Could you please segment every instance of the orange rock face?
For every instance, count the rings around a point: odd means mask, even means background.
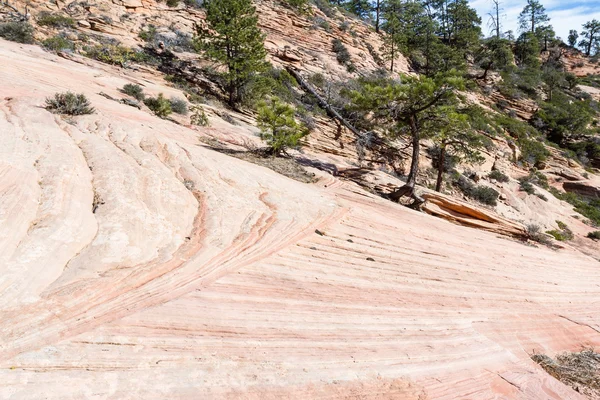
[[[532,352],[554,353],[600,345],[599,327],[600,271],[598,261],[570,249],[556,251],[534,247],[490,233],[463,227],[387,202],[330,176],[317,184],[297,183],[264,168],[214,152],[200,145],[197,132],[99,95],[100,91],[119,98],[118,86],[135,81],[143,83],[147,93],[179,94],[149,79],[134,80],[118,70],[92,63],[78,64],[51,55],[38,48],[0,41],[0,153],[0,398],[28,399],[135,398],[244,399],[321,398],[434,399],[582,399],[578,393],[553,379],[528,358]],[[66,90],[85,93],[98,111],[93,115],[66,119],[43,110],[44,97]]]

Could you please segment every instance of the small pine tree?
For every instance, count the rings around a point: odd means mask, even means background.
[[[270,153],[275,156],[279,156],[286,153],[287,148],[298,146],[300,139],[308,134],[308,130],[304,125],[297,122],[294,116],[294,108],[288,104],[283,102],[278,97],[273,97],[266,102],[259,102],[257,123],[261,131],[260,137],[267,142],[270,149]]]
[[[203,3],[206,10],[206,26],[197,28],[197,35],[195,42],[197,50],[205,54],[209,59],[224,64],[227,68],[227,72],[223,74],[226,89],[230,106],[234,106],[241,101],[242,88],[255,74],[264,70],[266,66],[265,60],[266,52],[264,45],[264,37],[257,25],[258,21],[256,10],[251,0],[207,0]]]
[[[577,43],[579,36],[578,32],[575,30],[570,30],[569,33],[568,38],[568,42],[569,46],[574,48],[577,44]]]

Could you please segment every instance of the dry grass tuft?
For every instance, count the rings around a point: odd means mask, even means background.
[[[580,352],[576,353],[564,353],[556,356],[556,361],[544,354],[534,354],[530,357],[545,370],[549,374],[565,384],[571,387],[576,391],[585,395],[590,398],[600,398],[600,354],[591,349],[584,349]]]

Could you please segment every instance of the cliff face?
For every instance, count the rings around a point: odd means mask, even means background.
[[[598,243],[581,237],[591,228],[573,216],[572,206],[552,198],[547,202],[519,191],[516,180],[501,184],[485,177],[494,165],[514,178],[528,174],[508,161],[513,154],[508,142],[498,138],[478,171],[482,184],[501,190],[503,198],[494,210],[429,192],[426,212],[479,229],[467,228],[391,203],[365,191],[364,187],[385,191],[401,182],[382,168],[357,169],[353,135],[320,117],[303,153],[295,155],[319,179],[313,184],[298,183],[268,169],[210,150],[214,140],[230,149],[259,143],[252,116],[226,111],[218,105],[205,105],[211,127],[190,127],[187,117],[166,121],[117,101],[124,83],[139,83],[149,95],[184,96],[153,69],[112,67],[75,55],[55,56],[36,47],[0,42],[0,303],[0,398],[246,398],[250,399],[313,398],[443,399],[472,398],[582,399],[581,395],[548,375],[529,359],[532,352],[551,354],[599,345],[600,316],[595,303],[599,296]],[[340,16],[315,15],[328,23],[330,31],[311,28],[314,20],[293,14],[272,2],[257,2],[272,62],[296,67],[306,74],[318,72],[342,79],[348,72],[337,63],[330,47],[333,37],[342,37],[360,70],[378,68],[364,42],[378,49],[381,39],[360,23],[351,21],[342,30]],[[121,0],[89,3],[33,2],[29,9],[34,14],[45,9],[68,10],[78,22],[75,32],[113,36],[131,47],[141,43],[136,34],[150,23],[190,33],[203,14],[190,9],[170,9],[153,1]],[[521,242],[525,224],[533,221],[552,228],[560,218],[579,235],[577,240],[556,250]],[[87,95],[97,111],[91,116],[64,118],[43,110],[44,98],[68,90]],[[565,176],[596,185],[556,152],[545,169],[552,185],[561,185]],[[354,44],[352,33],[368,39]]]

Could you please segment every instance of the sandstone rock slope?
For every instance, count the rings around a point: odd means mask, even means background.
[[[528,356],[535,351],[551,354],[600,344],[599,283],[598,261],[567,248],[559,251],[533,247],[486,232],[465,228],[385,201],[330,176],[313,185],[296,182],[263,168],[212,151],[202,146],[195,131],[100,96],[100,92],[117,97],[117,88],[135,79],[114,68],[74,63],[31,47],[0,41],[0,296],[0,399],[156,398],[238,398],[521,399],[581,399],[580,395],[543,372]],[[98,111],[93,115],[71,118],[53,115],[43,109],[44,97],[66,90],[85,93]],[[149,78],[135,78],[149,93],[176,92]]]

